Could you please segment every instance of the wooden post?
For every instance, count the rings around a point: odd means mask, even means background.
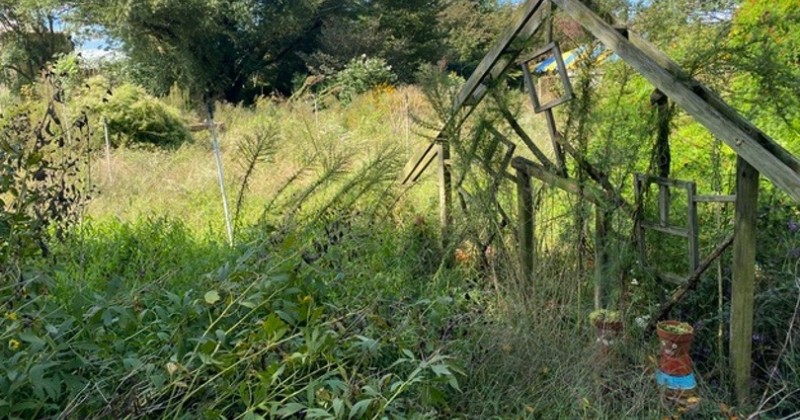
[[[524,276],[523,278],[529,285],[533,279],[532,275],[535,265],[535,217],[531,184],[531,177],[523,168],[516,168],[519,228],[518,236],[520,261]]]
[[[689,249],[688,247],[689,269],[690,273],[693,273],[697,269],[700,262],[699,241],[699,228],[697,216],[697,203],[695,199],[696,195],[696,184],[692,181],[687,187],[687,200],[688,212],[687,216],[688,228],[688,239]]]
[[[733,279],[731,305],[730,336],[730,353],[736,394],[739,405],[747,404],[750,395],[752,337],[754,302],[756,228],[759,178],[759,172],[739,155],[737,159],[737,179],[736,186],[737,198],[735,208],[735,236],[733,252]]]
[[[439,141],[438,162],[439,193],[440,201],[440,220],[442,231],[442,242],[446,246],[448,242],[451,219],[452,193],[452,179],[450,167],[450,147],[447,141]]]
[[[594,299],[595,309],[607,308],[608,284],[608,274],[607,265],[608,267],[607,238],[610,221],[608,211],[599,205],[595,205],[595,236],[595,282]]]

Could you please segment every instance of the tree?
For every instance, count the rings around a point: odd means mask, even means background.
[[[66,35],[56,30],[55,24],[60,2],[52,0],[0,0],[0,59],[0,82],[15,88],[22,84],[35,82],[42,68],[58,54],[72,51],[72,43]]]
[[[340,70],[344,65],[362,54],[383,58],[391,65],[401,82],[411,82],[418,67],[424,63],[434,62],[444,57],[444,42],[445,33],[439,23],[439,16],[444,8],[444,2],[440,0],[356,0],[348,4],[343,13],[327,20],[318,39],[318,45],[315,52],[306,57],[306,64],[316,73],[330,73]]]
[[[197,92],[204,92],[235,102],[252,99],[261,89],[289,92],[292,74],[303,69],[303,64],[297,53],[309,50],[326,16],[334,14],[342,7],[342,2],[331,0],[299,0],[295,1],[257,0],[224,1],[204,0],[113,0],[102,2],[91,0],[76,0],[75,17],[87,25],[101,25],[109,36],[121,40],[130,61],[134,79],[154,93],[163,94],[176,82]]]

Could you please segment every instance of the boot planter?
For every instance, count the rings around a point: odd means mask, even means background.
[[[696,380],[692,370],[692,361],[689,353],[693,339],[693,327],[687,323],[676,321],[662,321],[657,324],[657,333],[660,343],[659,368],[656,375],[657,384],[665,390],[665,395],[667,399],[683,409],[690,409],[700,403],[694,391],[697,386]]]
[[[614,342],[618,339],[623,328],[623,324],[619,312],[607,310],[595,310],[589,316],[590,320],[595,327],[596,341],[602,348],[606,350],[614,344]]]

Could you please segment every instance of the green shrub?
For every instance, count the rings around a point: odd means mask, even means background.
[[[143,88],[127,83],[121,85],[111,90],[103,77],[96,77],[88,81],[86,91],[78,98],[79,104],[87,108],[95,119],[99,119],[103,117],[107,119],[110,138],[113,145],[117,146],[128,143],[137,144],[148,144],[163,147],[174,147],[191,140],[191,136],[178,110],[147,94]],[[102,124],[97,124],[98,132],[102,132]]]
[[[397,77],[393,72],[391,66],[387,64],[385,60],[381,58],[372,58],[362,55],[361,57],[351,60],[342,71],[335,76],[335,82],[343,87],[339,97],[345,102],[350,102],[355,95],[364,93],[378,86],[385,85],[390,85],[397,81]]]

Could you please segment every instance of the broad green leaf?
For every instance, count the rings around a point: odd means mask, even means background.
[[[275,415],[285,418],[292,416],[306,409],[304,405],[297,403],[288,403],[282,408],[277,411]]]
[[[25,331],[19,334],[20,339],[34,346],[38,347],[42,347],[46,345],[46,342],[41,338],[32,332],[30,331]]]
[[[212,290],[212,291],[207,292],[204,297],[205,300],[208,304],[212,305],[216,303],[221,299],[219,294],[216,290]]]
[[[373,401],[372,399],[367,399],[358,402],[354,404],[351,410],[348,419],[358,418],[363,418]]]

